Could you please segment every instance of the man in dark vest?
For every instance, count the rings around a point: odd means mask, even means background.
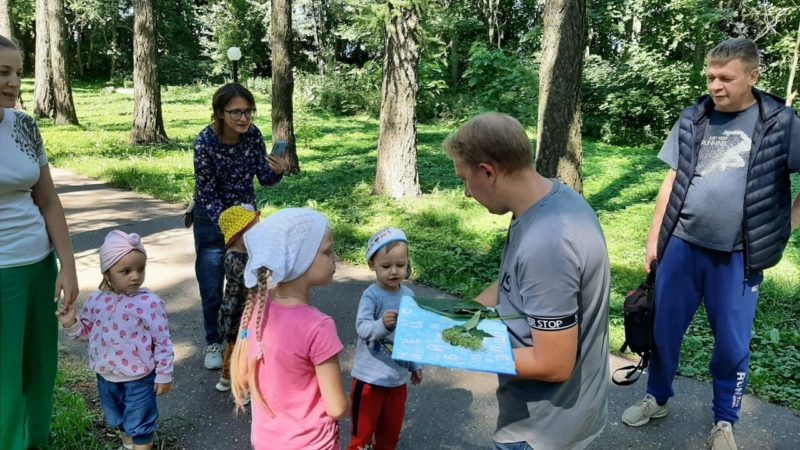
[[[727,40],[708,52],[706,60],[708,95],[701,97],[694,106],[684,110],[657,156],[671,167],[660,189],[647,242],[645,268],[649,271],[650,263],[657,259],[655,337],[656,349],[650,363],[646,397],[623,412],[622,423],[636,427],[667,415],[667,400],[674,395],[672,383],[677,370],[683,337],[700,303],[704,301],[715,342],[711,363],[714,424],[707,444],[714,450],[736,449],[732,428],[739,418],[742,397],[746,390],[750,341],[763,270],[778,263],[791,233],[800,219],[800,194],[792,203],[789,174],[800,169],[800,121],[783,100],[754,88],[759,76],[759,52],[754,41],[739,38]]]

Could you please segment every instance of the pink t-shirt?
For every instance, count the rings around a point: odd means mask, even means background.
[[[274,417],[253,398],[252,405],[252,419],[251,440],[255,450],[323,450],[338,449],[339,423],[327,415],[325,403],[321,395],[315,370],[315,366],[338,354],[344,348],[338,337],[333,319],[310,305],[280,306],[270,299],[266,323],[262,324],[264,359],[257,365],[259,390],[274,414]],[[255,358],[259,350],[256,340],[255,321],[251,320],[249,327],[249,357]]]

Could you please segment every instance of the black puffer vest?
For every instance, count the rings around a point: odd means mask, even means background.
[[[752,148],[750,153],[744,204],[743,229],[746,276],[773,266],[779,262],[791,232],[791,195],[788,162],[789,151],[791,143],[791,122],[797,119],[792,109],[785,107],[783,100],[753,88],[754,95],[759,105],[759,114],[752,138]],[[678,221],[696,167],[700,146],[710,114],[714,107],[713,100],[707,95],[699,98],[697,104],[683,111],[679,121],[679,156],[675,179],[660,230],[657,254],[660,259]]]

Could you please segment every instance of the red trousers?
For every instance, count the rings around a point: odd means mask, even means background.
[[[351,393],[351,415],[352,423],[351,440],[348,450],[362,450],[366,449],[379,450],[393,450],[397,447],[403,422],[407,395],[407,385],[396,387],[383,387],[369,384],[353,378],[353,385]]]

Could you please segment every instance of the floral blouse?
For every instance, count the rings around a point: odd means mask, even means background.
[[[195,177],[195,208],[202,208],[204,214],[216,224],[221,213],[229,207],[243,203],[255,205],[256,198],[253,177],[256,176],[263,187],[276,184],[283,177],[274,173],[267,163],[265,143],[260,130],[253,124],[236,144],[223,144],[214,132],[213,125],[208,125],[199,135],[195,143],[194,163]]]

